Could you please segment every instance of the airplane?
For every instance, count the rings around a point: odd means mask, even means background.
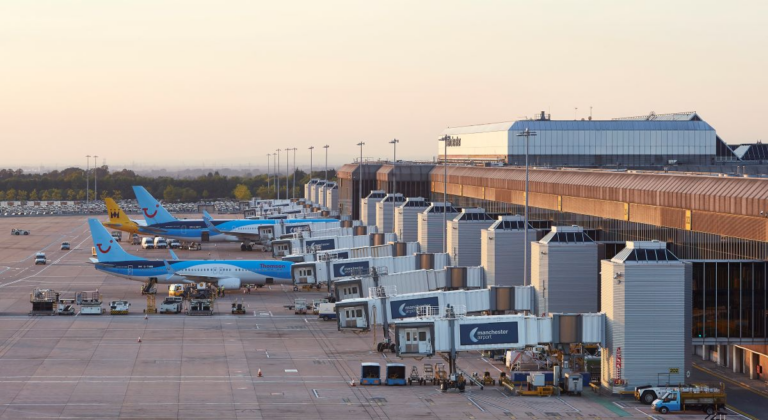
[[[90,217],[88,221],[97,257],[91,259],[97,270],[119,277],[146,283],[150,286],[154,284],[173,284],[184,283],[189,284],[202,282],[214,284],[227,290],[238,290],[244,283],[258,286],[274,284],[285,284],[292,285],[291,270],[292,263],[273,260],[256,261],[252,260],[179,260],[174,253],[170,250],[171,260],[149,260],[126,252],[97,219]]]
[[[146,226],[146,222],[143,220],[136,220],[130,219],[114,200],[111,198],[105,198],[104,200],[106,205],[110,221],[102,223],[105,227],[126,232],[130,234],[136,234],[141,233],[141,228]]]
[[[259,243],[261,239],[258,227],[266,225],[270,226],[282,223],[292,225],[303,225],[302,229],[312,223],[332,222],[332,219],[299,219],[277,220],[228,219],[210,220],[210,223],[217,229],[211,230],[203,219],[178,219],[170,214],[145,188],[140,186],[133,186],[139,206],[143,213],[147,226],[140,228],[140,233],[162,236],[186,241],[203,242],[241,242],[241,251],[251,251],[254,244]]]

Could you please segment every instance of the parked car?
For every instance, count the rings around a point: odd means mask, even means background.
[[[66,242],[62,242],[60,250],[70,250],[71,248],[70,243],[65,241]]]

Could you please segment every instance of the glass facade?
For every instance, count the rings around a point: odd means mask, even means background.
[[[739,342],[766,342],[768,334],[768,244],[761,242],[624,221],[529,207],[529,217],[534,225],[539,221],[547,221],[554,226],[578,225],[584,228],[594,240],[605,243],[604,258],[610,259],[624,248],[624,241],[657,240],[667,242],[668,249],[677,257],[692,263],[692,286],[693,294],[692,335],[695,344]],[[521,205],[448,195],[448,200],[458,207],[483,207],[489,212],[501,214],[523,214],[525,208]],[[436,201],[443,200],[442,193],[432,193],[432,199]]]

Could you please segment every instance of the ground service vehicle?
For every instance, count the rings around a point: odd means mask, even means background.
[[[181,313],[183,304],[183,298],[176,296],[169,296],[164,299],[164,301],[160,304],[159,311],[161,313]]]
[[[154,242],[153,238],[152,238],[145,237],[141,239],[141,247],[144,249],[154,249]]]
[[[30,231],[29,230],[19,229],[11,229],[11,235],[29,235],[30,233]]]
[[[692,410],[699,410],[704,411],[707,415],[711,415],[726,407],[726,395],[722,383],[719,388],[688,388],[684,387],[668,392],[660,398],[656,400],[652,403],[653,410],[663,414],[670,412],[678,412]]]
[[[41,252],[38,252],[35,256],[35,265],[46,265],[47,263],[47,261],[45,253]]]
[[[634,396],[636,400],[644,404],[648,405],[652,404],[655,400],[669,392],[677,389],[679,387],[673,386],[659,386],[645,385],[635,387],[635,391]]]
[[[169,293],[169,296],[183,296],[184,294],[184,285],[180,284],[171,284],[168,289]]]
[[[71,248],[71,246],[69,242],[62,242],[60,250],[70,250]]]
[[[120,231],[113,231],[112,230],[111,235],[117,242],[121,242],[122,240],[122,232]]]
[[[321,320],[327,321],[332,319],[336,319],[335,303],[320,303],[319,308],[318,315]]]
[[[154,240],[154,248],[159,249],[164,249],[168,248],[168,244],[166,239],[162,237],[156,237]]]

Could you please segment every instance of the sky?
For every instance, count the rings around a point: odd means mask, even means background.
[[[363,156],[377,158],[392,157],[391,139],[398,138],[398,159],[432,160],[439,136],[445,127],[515,120],[545,110],[556,120],[593,115],[594,119],[696,110],[726,142],[737,144],[768,139],[761,117],[768,88],[768,2],[752,1],[381,1],[348,1],[48,0],[2,0],[0,8],[0,167],[43,166],[56,167],[85,166],[86,155],[98,155],[112,167],[150,166],[187,167],[264,166],[274,150],[295,147],[298,165],[308,166],[313,145],[315,169],[324,158],[322,145],[329,145],[329,164],[340,165],[359,155],[358,142],[365,142]]]

